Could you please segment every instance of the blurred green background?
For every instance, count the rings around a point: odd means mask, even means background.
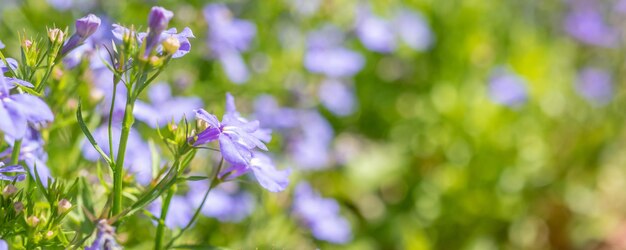
[[[619,38],[613,46],[598,46],[582,41],[567,33],[564,23],[572,9],[572,1],[489,1],[381,0],[368,2],[375,14],[387,18],[395,8],[406,8],[421,12],[435,37],[433,45],[427,50],[417,52],[402,46],[391,54],[368,51],[354,34],[355,6],[364,2],[349,0],[322,0],[317,11],[308,17],[298,14],[292,1],[226,1],[234,16],[256,23],[257,31],[250,50],[242,54],[251,68],[250,80],[241,86],[230,82],[218,63],[210,58],[206,42],[208,27],[200,11],[210,1],[98,1],[76,0],[71,8],[59,11],[44,0],[1,1],[0,38],[8,47],[18,47],[18,33],[37,34],[52,26],[73,27],[73,20],[90,12],[118,23],[143,25],[151,6],[160,5],[175,12],[172,27],[191,27],[195,35],[190,54],[173,62],[161,80],[189,86],[176,92],[180,95],[197,95],[205,101],[208,110],[222,110],[224,92],[235,94],[241,113],[252,114],[254,98],[262,94],[272,94],[286,107],[295,102],[293,88],[315,98],[314,90],[323,77],[308,72],[303,65],[306,34],[330,22],[347,33],[345,46],[362,54],[365,59],[365,66],[352,80],[358,102],[357,111],[346,117],[337,117],[315,101],[310,106],[317,108],[332,124],[336,137],[333,146],[348,159],[322,171],[305,171],[293,174],[292,182],[306,178],[323,196],[337,199],[341,205],[341,214],[350,221],[354,237],[350,243],[339,245],[314,240],[307,231],[288,215],[293,184],[286,193],[272,194],[251,187],[258,203],[251,217],[239,223],[222,223],[204,217],[184,241],[243,249],[418,249],[620,249],[626,247],[626,196],[621,193],[626,187],[626,137],[624,119],[624,44],[621,39],[626,19],[617,9],[618,1],[593,1],[606,23],[615,29]],[[513,107],[496,103],[490,97],[489,87],[491,74],[501,66],[524,80],[527,94],[525,103]],[[599,105],[584,98],[576,89],[580,69],[590,66],[608,71],[614,86],[606,103]],[[152,236],[154,229],[144,230],[150,223],[138,217],[137,223],[128,223],[118,229],[120,238],[130,249],[143,249],[151,245],[142,238]],[[63,145],[49,145],[49,164],[56,176],[71,178],[79,169],[94,165],[84,160],[83,166],[67,166]],[[289,28],[298,31],[287,34],[292,42],[289,47],[282,45],[279,36]],[[7,53],[17,57],[17,49]],[[92,2],[81,8],[81,2]]]

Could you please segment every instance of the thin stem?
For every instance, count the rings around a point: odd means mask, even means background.
[[[133,99],[129,95],[127,99],[122,127],[122,131],[120,136],[119,147],[114,171],[113,196],[113,200],[112,215],[118,215],[122,210],[122,192],[123,184],[122,180],[123,176],[122,177],[124,163],[127,144],[128,139],[132,125],[134,121],[133,115],[134,103]]]
[[[169,241],[165,248],[166,249],[170,249],[174,243],[186,230],[190,228],[197,218],[205,203],[211,190],[220,183],[219,174],[223,165],[224,161],[224,160],[223,156],[220,161],[219,165],[214,175],[210,185],[204,196],[200,205],[196,210],[192,218],[187,224],[178,234]]]
[[[12,152],[10,165],[17,165],[19,161],[19,156],[21,148],[22,140],[23,139],[18,139],[14,141],[13,150]]]
[[[165,200],[163,201],[162,206],[160,217],[158,224],[156,236],[155,241],[155,250],[157,250],[161,249],[163,235],[165,230],[165,222],[168,212],[171,201],[172,198],[175,192],[175,188],[174,187],[170,187],[166,196]]]
[[[115,80],[116,77],[114,77],[113,87],[113,94],[110,108],[109,112],[108,123],[108,133],[109,145],[109,149],[110,159],[114,159],[113,151],[112,127],[113,115],[116,98],[117,87],[117,83]],[[112,167],[114,166],[109,166]]]

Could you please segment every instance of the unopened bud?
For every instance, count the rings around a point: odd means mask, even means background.
[[[24,208],[24,204],[23,203],[18,201],[19,202],[15,202],[13,206],[16,213],[18,214],[22,212]]]
[[[173,36],[169,36],[162,44],[163,48],[166,53],[170,55],[176,53],[180,47],[180,41],[175,37]]]
[[[32,41],[28,39],[25,39],[23,42],[22,46],[26,49],[29,49],[32,45]]]
[[[158,67],[162,65],[162,60],[157,56],[152,56],[149,58],[149,62],[152,67]]]
[[[88,15],[76,20],[75,26],[76,28],[76,34],[78,34],[83,40],[87,38],[97,31],[101,23],[101,19],[96,16],[92,14],[88,14]]]
[[[2,194],[4,198],[6,198],[11,196],[17,192],[18,191],[16,187],[13,185],[11,184],[9,184],[3,189]]]
[[[54,235],[54,232],[50,230],[48,231],[47,232],[45,236],[47,239],[52,239]]]
[[[58,213],[61,214],[62,214],[68,211],[72,206],[72,205],[67,199],[63,199],[58,202]]]
[[[29,217],[26,220],[27,224],[32,227],[36,227],[39,223],[40,222],[39,218],[33,215]]]
[[[61,30],[57,28],[53,28],[48,30],[48,37],[50,40],[50,42],[54,44],[63,42],[65,34]]]

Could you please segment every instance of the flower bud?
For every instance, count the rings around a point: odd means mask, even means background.
[[[169,23],[169,22],[173,16],[173,12],[170,11],[162,7],[161,7],[156,6],[152,8],[150,13],[148,17],[148,23],[150,30],[151,34],[153,32],[157,34],[159,34],[166,29]]]
[[[53,28],[48,30],[48,37],[51,43],[55,44],[63,42],[65,34],[61,30],[57,28]]]
[[[24,204],[23,203],[18,201],[19,202],[15,202],[13,205],[15,212],[18,214],[22,212],[24,208]]]
[[[86,16],[76,20],[75,24],[76,30],[76,34],[78,34],[83,40],[87,38],[97,31],[101,23],[101,19],[96,16],[92,14],[89,14]]]
[[[40,222],[39,218],[33,215],[29,217],[26,220],[27,224],[32,227],[36,227],[39,223]]]
[[[11,184],[9,184],[3,189],[2,194],[4,198],[6,198],[11,196],[17,192],[18,191],[16,187],[13,185]]]
[[[67,199],[63,199],[58,202],[58,213],[61,214],[62,214],[68,211],[72,206],[72,205]]]
[[[172,36],[169,36],[162,44],[163,48],[166,53],[170,55],[175,53],[176,52],[177,52],[181,45],[179,41],[176,37]]]
[[[32,44],[33,44],[31,40],[27,39],[26,38],[23,42],[22,46],[26,49],[27,49],[31,48]]]
[[[163,60],[157,56],[152,56],[149,58],[149,62],[151,66],[156,68],[157,67],[161,66],[163,62]]]
[[[47,239],[52,239],[54,236],[54,232],[50,230],[48,231],[47,232],[45,236]]]

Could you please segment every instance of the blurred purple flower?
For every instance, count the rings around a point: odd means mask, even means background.
[[[320,0],[286,0],[291,6],[299,15],[307,17],[312,15],[316,13],[318,10],[320,6],[322,1]]]
[[[336,79],[327,79],[320,85],[318,95],[322,104],[329,110],[336,115],[341,116],[346,116],[351,114],[354,112],[356,100],[353,90],[344,83]]]
[[[116,242],[115,235],[115,228],[109,225],[105,219],[101,219],[98,223],[96,227],[97,231],[95,239],[91,246],[85,247],[85,250],[104,250],[102,249],[111,250],[120,250],[123,248]]]
[[[295,109],[280,107],[274,97],[270,95],[260,95],[256,100],[254,104],[255,110],[255,118],[259,120],[262,127],[273,129],[287,129],[295,127],[298,123],[297,115],[297,111]]]
[[[269,156],[258,152],[253,152],[252,157],[249,164],[245,165],[241,164],[231,164],[231,166],[220,173],[220,178],[233,179],[247,173],[252,172],[254,175],[256,180],[262,187],[271,192],[279,192],[285,190],[289,183],[290,170],[277,170],[273,162]]]
[[[148,185],[152,179],[151,151],[148,145],[141,138],[136,130],[131,129],[127,144],[127,148],[125,156],[127,160],[124,163],[124,167],[130,172],[135,174],[135,177],[140,184],[144,185]],[[97,143],[100,145],[105,154],[110,155],[108,136],[108,128],[105,124],[92,131],[92,134]],[[96,161],[100,159],[100,155],[95,150],[89,142],[85,139],[82,148],[82,153],[85,158],[91,161]],[[121,134],[120,124],[115,124],[112,128],[112,133],[114,157],[118,151],[120,134]]]
[[[365,62],[363,56],[356,52],[342,47],[343,35],[338,29],[333,26],[326,26],[317,31],[311,32],[308,38],[308,49],[305,54],[304,59],[304,65],[310,72],[315,73],[323,74],[329,77],[349,77],[359,72],[363,67]]]
[[[237,183],[233,182],[227,182],[220,185],[211,190],[203,207],[201,213],[206,216],[215,218],[223,222],[238,222],[244,219],[251,214],[254,208],[254,197],[249,193],[239,189]],[[192,182],[188,182],[189,188],[189,192],[187,196],[190,203],[193,207],[199,207],[208,188],[208,181],[194,181]]]
[[[565,18],[565,30],[572,36],[582,42],[592,45],[606,47],[613,47],[617,44],[619,37],[618,31],[605,22],[602,12],[598,9],[597,2],[581,0],[575,0],[570,3],[571,10]]]
[[[610,73],[602,69],[596,68],[585,68],[578,74],[578,78],[576,84],[576,91],[583,97],[589,101],[596,104],[603,105],[608,103],[612,99],[614,90],[613,87],[612,77],[611,77]]]
[[[392,24],[395,28],[398,36],[411,48],[417,51],[422,51],[428,49],[434,43],[434,36],[428,24],[422,15],[418,12],[407,9],[402,9],[397,12]]]
[[[208,41],[207,42],[212,54],[218,59],[224,68],[226,74],[231,81],[239,84],[248,81],[248,69],[240,54],[248,49],[252,40],[256,34],[256,27],[252,22],[244,20],[233,18],[230,10],[223,4],[208,4],[203,11],[204,15],[209,27]]]
[[[0,60],[0,70],[3,72],[1,73],[5,73],[11,70],[16,70],[18,66],[18,62],[15,59],[11,58],[6,58],[6,61],[8,65],[9,66],[5,65],[5,64],[3,60]]]
[[[48,183],[48,178],[51,178],[51,173],[46,163],[48,159],[48,155],[44,147],[44,141],[41,135],[41,133],[32,127],[29,127],[26,132],[24,137],[22,138],[22,142],[20,152],[18,159],[26,164],[32,176],[35,176],[35,168],[41,180],[46,187]],[[0,153],[0,158],[9,157],[13,151],[13,146],[15,142],[15,138],[5,134],[5,140],[9,145],[11,147]]]
[[[138,100],[135,104],[134,114],[137,119],[155,128],[158,127],[162,127],[170,121],[177,123],[184,117],[191,118],[194,114],[194,110],[203,106],[204,106],[202,100],[196,97],[172,97],[170,86],[165,83],[158,83],[152,85],[148,91],[148,97],[152,104],[148,104]]]
[[[368,6],[360,5],[357,9],[356,32],[357,35],[365,47],[369,50],[384,53],[389,53],[395,50],[396,46],[396,40],[392,23],[373,14]]]
[[[328,166],[330,159],[330,149],[334,135],[332,127],[324,117],[314,110],[301,111],[299,115],[299,133],[289,138],[288,147],[288,151],[298,167],[306,169],[320,169]]]
[[[4,162],[0,162],[0,180],[5,181],[23,181],[25,178],[25,171],[23,167],[18,165],[9,166],[5,166]],[[17,175],[13,175],[13,176],[6,175],[6,173],[18,173]]]
[[[74,8],[72,9],[77,9],[86,10],[91,8],[94,6],[95,2],[94,0],[47,0],[48,4],[54,8],[55,9],[60,11],[64,11]]]
[[[490,79],[489,88],[489,95],[492,100],[497,103],[511,107],[517,107],[521,105],[526,102],[527,98],[527,92],[524,80],[518,76],[506,71],[503,69],[497,69],[492,75]]]
[[[4,49],[5,48],[5,44],[0,40],[0,49]]]
[[[193,216],[194,212],[194,208],[190,206],[189,202],[186,197],[182,196],[174,195],[170,203],[168,213],[165,220],[165,225],[169,228],[184,228],[191,220]],[[152,214],[158,218],[160,218],[161,214],[162,204],[162,199],[159,198],[149,205],[148,209]]]
[[[0,131],[3,131],[5,135],[19,139],[25,136],[29,124],[38,125],[54,121],[54,118],[52,112],[46,103],[38,97],[27,94],[10,94],[10,89],[16,86],[14,84],[27,84],[32,87],[32,85],[26,82],[17,79],[7,78],[0,74]]]
[[[0,240],[0,250],[9,250],[9,246],[8,246],[7,242],[1,239]]]
[[[349,242],[352,238],[351,227],[349,222],[345,218],[341,217],[339,204],[335,200],[321,197],[316,191],[314,191],[308,183],[301,183],[296,187],[293,205],[293,209],[295,216],[299,218],[305,226],[309,228],[315,238],[337,244],[343,244]]]

